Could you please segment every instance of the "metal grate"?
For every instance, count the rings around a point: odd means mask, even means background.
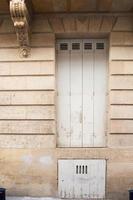
[[[92,43],[84,43],[84,50],[91,50],[92,48]]]
[[[87,174],[88,172],[88,166],[86,165],[76,165],[76,174]]]
[[[72,43],[72,50],[80,50],[80,43]]]
[[[96,49],[100,49],[98,50],[104,49],[104,43],[96,43]]]
[[[61,43],[60,46],[60,50],[68,50],[68,43]]]

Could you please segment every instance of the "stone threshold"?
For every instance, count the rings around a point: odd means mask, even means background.
[[[60,200],[62,199],[48,197],[6,197],[6,200]]]
[[[62,200],[62,199],[49,197],[6,197],[6,200]],[[103,200],[112,200],[110,199],[100,199]],[[101,200],[99,199],[94,199],[97,200]],[[76,199],[72,199],[70,200],[74,200]],[[77,200],[81,200],[83,199],[79,199]],[[68,199],[63,199],[65,200],[66,200]],[[84,200],[86,200],[85,198]],[[91,198],[90,200],[92,200]]]

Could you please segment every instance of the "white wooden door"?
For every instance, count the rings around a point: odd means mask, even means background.
[[[83,40],[78,40],[59,40],[57,43],[57,121],[58,143],[58,147],[101,147],[105,146],[106,124],[106,101],[107,79],[107,53],[106,40],[89,40],[91,39]]]
[[[59,160],[58,165],[58,185],[59,197],[64,198],[85,199],[90,199],[88,198],[95,199],[101,199],[105,198],[105,189],[106,169],[106,161],[104,160],[99,160],[93,159],[95,160]]]

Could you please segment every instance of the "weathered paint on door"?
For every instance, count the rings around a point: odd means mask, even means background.
[[[78,199],[76,198],[83,199],[87,199],[92,198],[90,199],[96,198],[94,199],[102,198],[100,199],[105,198],[105,187],[106,167],[106,161],[104,160],[98,160],[94,159],[96,160],[59,160],[58,165],[58,177],[59,185],[58,183],[59,196],[62,198],[73,198]]]
[[[100,40],[78,40],[59,40],[57,43],[57,121],[58,143],[58,147],[100,147],[105,146],[106,120],[106,105],[107,83],[107,49],[106,40],[98,39]]]

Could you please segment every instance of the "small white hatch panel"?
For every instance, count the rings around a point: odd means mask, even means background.
[[[105,198],[105,187],[106,167],[106,161],[104,160],[99,160],[95,159],[93,160],[59,160],[58,163],[58,185],[59,197],[62,198],[83,199],[90,199],[88,198],[95,199],[101,199]]]

